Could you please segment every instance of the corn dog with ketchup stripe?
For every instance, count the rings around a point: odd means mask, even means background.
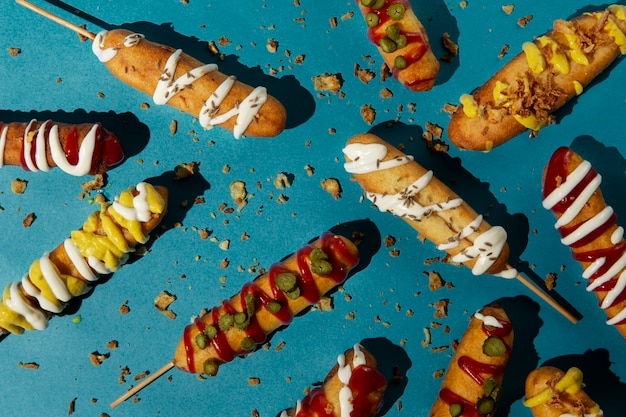
[[[505,311],[500,306],[486,306],[473,316],[457,348],[443,379],[439,394],[430,411],[429,417],[469,417],[490,416],[494,414],[497,407],[497,403],[502,393],[502,381],[509,359],[514,336],[510,321]]]
[[[595,403],[583,389],[583,375],[579,368],[570,368],[566,373],[556,367],[545,366],[534,370],[527,377],[525,386],[526,398],[524,405],[530,408],[534,417],[558,417],[571,416],[600,417],[604,415],[599,405]]]
[[[143,35],[120,29],[99,32],[93,40],[92,49],[97,58],[118,78],[133,87],[152,96],[155,104],[168,104],[197,118],[202,127],[209,129],[218,125],[233,132],[236,139],[244,135],[255,137],[275,137],[284,130],[286,121],[286,111],[280,102],[268,94],[265,87],[252,87],[220,72],[215,64],[203,64],[180,50],[146,40]]]
[[[453,114],[448,127],[448,136],[454,144],[463,149],[488,151],[529,129],[535,133],[540,129],[554,121],[554,112],[575,96],[581,94],[586,86],[618,57],[626,53],[626,6],[614,4],[603,11],[584,14],[570,21],[556,20],[553,30],[531,42],[524,43],[523,50],[489,79],[486,83],[471,94],[462,94],[459,107]]]
[[[137,244],[146,242],[149,238],[149,233],[160,223],[166,212],[168,191],[163,187],[155,187],[146,183],[140,183],[135,187],[131,187],[119,195],[111,204],[105,202],[99,211],[92,213],[79,230],[75,230],[64,242],[32,263],[28,271],[21,280],[10,283],[4,289],[0,303],[0,330],[4,333],[22,334],[26,330],[44,330],[48,325],[49,318],[56,314],[60,314],[71,300],[88,292],[98,280],[100,275],[113,273],[126,262],[129,253],[133,251]]]
[[[356,0],[367,24],[367,37],[375,45],[391,71],[393,77],[409,89],[415,91],[428,91],[434,86],[435,80],[440,68],[439,62],[432,51],[425,28],[415,14],[408,0]]]
[[[77,176],[101,174],[122,161],[124,157],[122,148],[116,136],[106,130],[99,124],[82,124],[74,125],[63,123],[57,123],[49,120],[42,122],[32,120],[28,123],[0,123],[0,168],[6,165],[11,166],[20,166],[29,171],[48,171],[52,168],[57,167],[69,174]]]
[[[626,338],[626,242],[623,237],[623,228],[617,225],[617,216],[611,206],[607,206],[600,189],[601,177],[589,163],[568,147],[560,147],[553,154],[545,168],[543,182],[543,206],[553,212],[557,219],[555,226],[562,238],[561,242],[570,247],[575,260],[579,261],[584,271],[582,277],[588,280],[587,291],[594,292],[608,317],[607,324],[613,325]]]
[[[303,246],[294,254],[272,265],[267,272],[244,285],[239,293],[193,320],[185,329],[171,361],[111,403],[114,408],[174,367],[187,372],[215,376],[221,364],[232,361],[235,357],[252,352],[256,345],[264,342],[269,334],[291,323],[293,317],[320,300],[322,296],[345,281],[349,273],[359,263],[359,251],[355,244],[345,237],[326,232],[316,240]]]
[[[382,404],[383,397],[387,384],[385,377],[376,369],[377,363],[376,358],[361,345],[357,344],[338,356],[336,364],[326,377],[322,386],[315,388],[302,400],[298,400],[295,407],[281,412],[279,417],[312,417],[321,416],[344,417],[371,417],[377,414]]]

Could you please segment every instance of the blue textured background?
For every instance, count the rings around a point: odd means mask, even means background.
[[[554,232],[552,215],[541,207],[541,170],[556,147],[568,144],[592,162],[604,177],[603,194],[616,211],[626,217],[624,121],[626,114],[625,63],[619,60],[575,101],[559,112],[558,123],[541,131],[535,140],[522,135],[488,154],[458,151],[452,144],[447,154],[430,153],[421,138],[427,121],[446,127],[449,115],[441,109],[481,84],[506,61],[497,57],[503,45],[510,45],[509,57],[518,52],[522,43],[549,30],[555,19],[576,16],[589,5],[581,0],[543,2],[516,0],[504,2],[470,0],[464,9],[458,1],[411,1],[426,27],[437,56],[445,54],[439,39],[445,31],[460,45],[460,56],[445,64],[433,91],[413,94],[391,79],[382,83],[378,74],[382,60],[367,39],[360,12],[353,2],[254,0],[240,2],[196,0],[77,1],[78,15],[40,0],[35,3],[95,32],[102,27],[125,26],[159,42],[178,47],[204,62],[218,62],[222,71],[255,85],[263,85],[284,102],[289,113],[287,130],[275,139],[233,139],[230,133],[218,128],[205,132],[191,117],[168,107],[141,107],[152,99],[117,81],[91,53],[90,42],[10,1],[0,13],[0,120],[101,121],[124,141],[128,159],[108,174],[107,197],[145,179],[162,176],[181,162],[198,161],[203,179],[176,190],[166,230],[150,245],[148,254],[122,269],[62,317],[51,319],[50,329],[0,341],[0,416],[65,416],[75,398],[75,416],[205,416],[249,416],[254,409],[263,417],[272,417],[301,398],[306,387],[323,380],[338,354],[361,340],[379,354],[382,370],[389,376],[398,364],[404,381],[389,388],[383,413],[388,416],[425,416],[442,382],[432,376],[447,366],[453,350],[430,351],[460,339],[471,313],[498,298],[508,309],[518,336],[505,383],[506,393],[499,415],[530,416],[521,403],[526,372],[546,362],[583,368],[589,392],[610,416],[623,414],[626,368],[624,339],[605,323],[594,295],[585,291],[580,269]],[[205,380],[174,370],[141,392],[138,402],[128,401],[112,411],[107,405],[134,383],[134,375],[156,370],[169,361],[190,317],[232,295],[256,275],[248,267],[266,268],[336,224],[353,223],[368,234],[368,265],[334,294],[332,312],[311,311],[271,338],[270,347],[222,367],[216,378]],[[445,182],[455,182],[455,190],[494,223],[507,227],[512,251],[533,279],[542,280],[549,272],[559,273],[556,292],[584,316],[574,326],[516,281],[472,276],[468,269],[424,261],[442,255],[431,244],[418,241],[415,230],[360,201],[362,191],[342,168],[342,147],[351,136],[370,130],[406,149]],[[70,231],[79,227],[94,207],[78,197],[85,178],[73,178],[61,172],[29,173],[16,166],[0,169],[0,286],[21,278],[33,260],[60,244]],[[219,206],[233,207],[228,184],[241,179],[254,196],[240,213],[226,214]],[[340,94],[314,91],[312,77],[326,73],[340,74],[344,81]],[[164,290],[178,296],[170,308],[178,317],[172,321],[154,309],[153,299]],[[454,287],[431,292],[425,272],[436,271]],[[344,191],[336,201],[319,184],[326,178],[338,178]],[[217,61],[205,45],[224,36],[232,43],[219,47],[224,59]],[[376,121],[370,126],[362,119],[359,108],[366,103],[376,108]],[[356,64],[378,75],[365,85],[353,73]],[[436,320],[434,302],[449,299],[449,316]],[[24,195],[13,195],[10,185],[15,177],[29,181]],[[423,330],[435,321],[442,327],[432,329],[432,346],[422,347]],[[211,239],[200,239],[199,229],[210,230],[212,239],[232,241],[226,252]],[[292,177],[292,187],[277,189],[273,182],[280,172]],[[181,211],[180,201],[201,195],[206,202]],[[92,351],[110,355],[99,367],[90,363]],[[33,211],[37,217],[31,228],[22,227],[22,219]],[[270,37],[280,42],[276,54],[265,49]],[[132,372],[124,385],[118,381],[123,366]],[[531,14],[533,19],[522,29],[516,20]],[[389,235],[398,239],[389,249],[381,241]],[[378,94],[386,86],[394,96],[383,100]],[[21,368],[18,362],[39,364],[38,370]],[[516,6],[510,16],[502,12],[503,4]],[[170,135],[170,122],[178,120],[178,133]],[[105,344],[116,339],[120,347],[110,351]],[[250,386],[248,377],[260,377],[260,386]],[[126,316],[118,311],[123,303],[131,309]],[[8,54],[11,47],[22,49],[18,56]],[[306,175],[306,164],[315,168],[313,176]]]

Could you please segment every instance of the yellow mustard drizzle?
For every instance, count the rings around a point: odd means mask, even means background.
[[[523,403],[526,407],[532,408],[546,403],[552,400],[555,395],[564,392],[574,395],[582,390],[583,382],[583,372],[578,368],[572,366],[566,373],[554,386],[553,388],[547,388],[534,396],[526,399]],[[596,414],[600,412],[600,408],[599,405],[594,403],[594,406],[590,409],[586,410],[586,414]]]
[[[525,42],[522,47],[524,53],[529,67],[534,73],[539,74],[545,70],[547,65],[544,57],[541,51],[537,45],[533,42]]]
[[[574,87],[574,89],[577,95],[583,94],[582,93],[584,89],[583,84],[578,81],[573,81]]]
[[[107,203],[103,204],[100,211],[93,212],[84,223],[82,229],[71,232],[70,239],[84,258],[89,260],[89,264],[100,273],[116,271],[126,261],[127,253],[133,250],[124,236],[124,228],[137,237],[137,241],[143,243],[148,239],[142,228],[142,221],[135,218],[142,218],[147,221],[154,214],[162,214],[165,208],[166,202],[158,192],[149,184],[141,183],[141,189],[135,201],[136,189],[132,188],[123,192],[117,202],[123,203],[133,219],[128,219],[116,211],[114,206]],[[63,300],[59,300],[53,289],[49,280],[58,280],[53,286],[58,289],[61,284],[72,297],[80,296],[90,289],[88,283],[77,277],[61,274],[56,266],[45,256],[33,262],[30,267],[27,279],[39,292],[40,301],[49,301],[47,308],[60,312],[64,307]],[[12,294],[11,289],[15,290],[19,284],[13,283],[5,288],[0,306],[0,327],[12,333],[21,334],[25,330],[44,329],[48,314],[41,306],[34,304],[19,294]],[[35,325],[26,318],[34,309],[41,320]],[[41,261],[45,258],[48,270],[48,277],[42,269]],[[19,303],[18,312],[11,308],[10,303]],[[94,260],[101,265],[97,269],[93,264]],[[67,301],[67,293],[60,297]],[[107,269],[102,271],[102,264]],[[136,208],[135,202],[141,206]],[[44,325],[40,324],[43,319]]]
[[[538,40],[542,47],[549,46],[552,53],[549,61],[553,68],[565,75],[569,74],[570,70],[570,66],[569,61],[567,57],[564,53],[560,52],[560,45],[554,40],[547,36],[542,36],[538,38]]]
[[[504,92],[509,89],[509,84],[498,80],[494,88],[493,93],[493,97],[496,105],[502,105],[506,107],[510,104],[510,97]]]
[[[613,39],[620,49],[620,54],[626,54],[626,34],[624,34],[616,23],[612,19],[608,19],[604,27],[608,32],[609,36]]]
[[[521,116],[518,114],[514,114],[513,116],[518,122],[524,126],[529,129],[536,130],[534,131],[541,129],[544,125],[544,123],[538,120],[534,114],[531,114],[527,116]]]
[[[464,94],[460,96],[460,101],[463,106],[463,111],[467,117],[472,118],[478,116],[478,105],[476,101],[472,95],[468,94]]]

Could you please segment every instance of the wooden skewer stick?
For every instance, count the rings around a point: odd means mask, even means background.
[[[25,0],[16,0],[16,4],[17,3],[61,25],[70,29],[87,38],[94,40],[96,35],[82,27],[74,24],[39,7]]]
[[[129,398],[137,393],[151,383],[160,377],[174,367],[174,362],[169,362],[157,371],[155,373],[151,374],[143,380],[137,385],[133,387],[124,394],[110,404],[110,408],[114,408]]]
[[[574,324],[578,322],[578,318],[550,297],[537,286],[525,277],[518,273],[516,277],[518,281],[522,283],[533,292]]]

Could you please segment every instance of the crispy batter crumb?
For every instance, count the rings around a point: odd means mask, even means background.
[[[283,341],[281,342],[275,347],[275,351],[277,351],[277,352],[281,350],[286,346],[286,342]]]
[[[255,409],[254,408],[251,412],[251,417],[260,417],[260,413]]]
[[[510,47],[510,45],[506,44],[504,44],[501,49],[498,55],[498,58],[502,58],[508,54]]]
[[[386,88],[385,88],[381,90],[379,94],[381,98],[385,99],[387,98],[391,98],[393,97],[393,93],[390,89]]]
[[[313,175],[315,170],[312,166],[307,164],[304,168],[307,173],[308,176],[312,176]]]
[[[75,396],[70,402],[68,410],[68,415],[72,415],[75,411],[75,404],[77,399]]]
[[[363,119],[366,123],[370,125],[374,123],[376,115],[376,110],[369,104],[364,104],[361,108],[360,112]]]
[[[36,217],[35,213],[30,213],[26,215],[22,222],[23,226],[26,228],[30,227],[33,223],[35,221]]]
[[[175,319],[176,315],[173,311],[169,310],[169,306],[178,298],[176,296],[166,291],[162,291],[154,300],[154,304],[158,311],[162,313],[166,316],[171,319]]]
[[[11,187],[12,192],[16,194],[22,194],[25,192],[28,182],[28,181],[21,179],[15,178],[17,179],[12,180]]]
[[[432,271],[425,273],[428,275],[429,283],[429,287],[431,291],[435,291],[439,289],[443,288],[445,282],[439,273],[435,271]]]
[[[368,84],[371,80],[375,78],[375,72],[369,69],[361,69],[360,65],[356,64],[355,63],[354,75],[358,77],[364,84]]]
[[[177,132],[178,128],[178,124],[177,120],[173,119],[170,124],[170,135],[174,136]]]
[[[423,347],[425,348],[431,344],[431,333],[429,328],[427,327],[423,329],[424,331],[424,333],[425,339],[421,342]]]
[[[552,272],[548,273],[545,279],[545,283],[546,287],[548,290],[552,290],[556,287],[557,281],[557,274]]]
[[[456,56],[458,55],[459,51],[459,47],[450,37],[449,33],[445,32],[442,36],[442,43],[444,47],[451,55]]]
[[[533,19],[533,15],[529,15],[524,17],[519,18],[517,22],[519,26],[523,28]]]
[[[114,350],[118,348],[119,344],[117,340],[110,340],[106,345],[107,348],[111,350]]]
[[[19,362],[18,365],[19,367],[27,369],[31,369],[35,370],[39,369],[39,364],[35,362],[29,362],[25,363],[23,362]]]
[[[181,180],[196,174],[198,172],[198,168],[199,164],[195,162],[191,162],[187,163],[181,163],[177,165],[174,169],[174,180]]]
[[[442,109],[442,111],[443,111],[450,114],[454,113],[456,111],[457,107],[456,105],[450,103],[446,103]]]
[[[317,304],[317,306],[320,311],[321,312],[325,312],[332,311],[334,307],[332,302],[332,298],[330,297],[325,296],[321,298]]]
[[[273,182],[274,186],[279,189],[283,189],[287,187],[291,187],[291,180],[287,174],[282,172],[278,174],[277,175]]]
[[[268,52],[273,53],[277,52],[279,45],[278,41],[272,38],[271,38],[267,40],[267,43],[266,47],[268,51]]]
[[[146,377],[150,374],[150,371],[144,371],[134,376],[134,381],[138,381],[145,378]]]
[[[119,307],[119,310],[122,315],[125,315],[129,313],[130,312],[130,308],[127,303],[128,303],[128,300],[126,300],[123,304],[123,305]]]
[[[243,203],[246,199],[248,194],[244,181],[235,181],[230,184],[230,194],[235,204],[239,204]]]
[[[386,249],[387,248],[389,248],[394,245],[395,245],[396,241],[396,238],[390,235],[387,235],[384,240]]]
[[[331,28],[336,28],[338,24],[338,18],[336,17],[331,17],[329,20],[329,21]]]
[[[510,5],[504,5],[502,6],[502,10],[508,15],[510,15],[513,11],[515,6],[512,4],[508,4]]]
[[[21,52],[21,48],[13,47],[9,47],[8,50],[10,55],[12,56],[16,56],[20,54]]]
[[[256,377],[249,377],[248,380],[249,385],[253,386],[257,386],[260,385],[261,381],[260,378]]]
[[[444,369],[441,369],[434,372],[433,376],[434,379],[438,379],[440,378],[444,375],[445,371]]]
[[[327,73],[312,77],[314,83],[314,87],[315,91],[330,91],[336,94],[341,88],[342,84],[339,74],[334,74]]]
[[[81,188],[86,191],[99,190],[103,188],[106,184],[106,180],[104,175],[102,174],[97,174],[94,178],[81,184]]]
[[[335,178],[328,178],[323,180],[322,180],[321,184],[323,189],[331,194],[333,198],[337,200],[341,198],[342,189],[339,180]]]
[[[435,307],[436,311],[434,315],[435,318],[443,318],[448,316],[448,312],[447,310],[448,306],[450,303],[450,301],[446,299],[444,299],[437,301],[433,306]]]
[[[91,362],[94,366],[98,366],[102,364],[105,360],[109,358],[110,354],[108,353],[103,354],[96,351],[95,351],[91,353],[90,352],[89,357]]]
[[[207,46],[208,46],[209,51],[215,56],[219,55],[219,50],[215,41],[211,40],[212,41],[209,41]]]

